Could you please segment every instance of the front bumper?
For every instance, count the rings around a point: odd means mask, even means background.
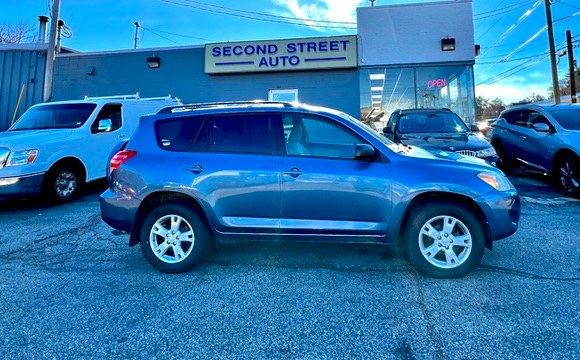
[[[39,173],[24,176],[6,177],[0,177],[0,197],[13,197],[39,194],[41,191],[45,173]]]
[[[515,189],[510,191],[490,193],[485,196],[485,202],[479,203],[488,221],[491,242],[497,240],[510,236],[515,233],[518,228],[521,211],[521,206],[520,197]]]

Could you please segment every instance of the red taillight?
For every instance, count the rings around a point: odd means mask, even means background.
[[[137,154],[137,152],[132,150],[122,150],[113,156],[110,162],[110,171],[112,172],[117,169],[123,163],[133,157]]]

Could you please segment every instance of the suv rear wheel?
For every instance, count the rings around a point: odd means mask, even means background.
[[[566,195],[580,198],[580,161],[578,157],[571,154],[566,154],[566,155],[559,157],[556,162],[555,171],[555,179],[557,182],[558,186]]]
[[[210,240],[209,231],[197,213],[184,205],[172,203],[162,205],[153,209],[145,218],[140,234],[140,243],[142,252],[149,263],[158,270],[167,273],[180,273],[191,270],[197,263],[208,247]]]
[[[436,278],[458,278],[466,275],[474,269],[480,262],[484,252],[485,241],[481,224],[469,209],[459,205],[435,202],[431,202],[422,205],[413,211],[405,233],[407,250],[410,259],[420,272]]]

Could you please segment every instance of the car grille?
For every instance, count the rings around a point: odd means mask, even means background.
[[[455,152],[458,154],[459,154],[467,156],[471,156],[475,157],[476,156],[476,152],[472,150],[460,150]]]

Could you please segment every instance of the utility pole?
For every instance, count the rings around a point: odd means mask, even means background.
[[[553,26],[551,10],[551,0],[544,0],[546,10],[547,28],[548,32],[549,48],[551,64],[552,82],[553,88],[554,100],[555,104],[560,104],[560,93],[558,76],[557,67],[555,45],[554,41]]]
[[[55,50],[56,41],[57,33],[57,28],[59,16],[60,4],[60,0],[53,0],[51,19],[51,23],[47,53],[45,71],[44,85],[43,90],[43,103],[51,100],[52,94],[53,78],[54,72]]]
[[[569,65],[570,86],[571,94],[571,103],[577,103],[576,87],[575,76],[575,64],[573,50],[572,38],[571,31],[567,29],[566,33],[567,45],[567,49]]]
[[[134,46],[134,49],[137,49],[138,45],[138,39],[139,41],[138,34],[138,33],[140,25],[138,21],[137,21],[134,23],[135,27]]]

